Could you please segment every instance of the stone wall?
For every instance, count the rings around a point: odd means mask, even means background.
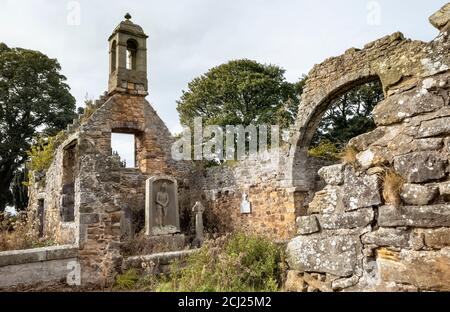
[[[191,249],[189,250],[185,250],[168,252],[151,254],[152,255],[146,255],[129,257],[124,260],[122,264],[122,271],[125,272],[130,269],[134,269],[141,270],[148,274],[148,273],[155,274],[166,274],[170,273],[171,265],[174,261],[180,261],[184,259],[197,252],[200,249]]]
[[[76,265],[73,263],[77,263],[78,249],[76,246],[67,245],[65,246],[50,247],[27,250],[0,252],[0,289],[5,288],[22,285],[32,285],[44,282],[54,282],[58,283],[62,280],[66,280],[70,272],[75,273]]]
[[[296,148],[298,157],[303,146],[307,146],[309,133],[317,115],[326,107],[327,98],[336,94],[337,86],[347,86],[376,73],[382,80],[386,98],[377,105],[373,113],[377,129],[351,140],[349,144],[357,153],[355,159],[349,163],[322,168],[319,173],[327,185],[305,208],[307,214],[297,219],[297,237],[290,241],[287,249],[290,268],[288,287],[296,291],[450,291],[450,205],[449,201],[450,117],[450,39],[447,32],[442,32],[436,39],[429,43],[404,40],[402,35],[396,34],[368,45],[363,51],[351,50],[341,57],[331,59],[315,67],[311,73],[300,116],[301,131]],[[339,73],[339,67],[343,76],[342,81],[333,82],[328,80]],[[350,69],[352,65],[361,67],[362,71]],[[379,51],[372,55],[373,48],[384,52]],[[319,90],[318,85],[325,87]]]
[[[170,175],[178,180],[183,233],[191,231],[191,208],[197,199],[204,203],[206,228],[220,232],[239,231],[264,235],[276,240],[292,239],[288,246],[290,268],[288,284],[293,290],[328,291],[353,290],[449,290],[450,240],[450,163],[450,93],[450,40],[447,32],[450,18],[448,6],[430,20],[441,30],[440,35],[430,43],[405,39],[401,33],[395,33],[368,44],[362,49],[350,49],[343,55],[326,60],[312,69],[302,97],[302,102],[289,145],[260,158],[251,157],[233,166],[194,169],[191,163],[174,161],[171,156],[173,137],[144,96],[131,92],[106,94],[89,109],[89,113],[69,127],[67,140],[58,147],[52,164],[44,177],[34,174],[35,183],[30,189],[30,219],[37,220],[40,199],[44,201],[44,236],[61,244],[74,243],[78,245],[83,283],[109,284],[123,263],[120,246],[140,228],[143,221],[145,180],[155,175]],[[375,79],[382,81],[385,98],[373,111],[377,129],[352,140],[349,144],[356,152],[355,159],[347,164],[324,167],[331,164],[308,156],[307,152],[313,135],[324,113],[334,99],[356,86]],[[137,168],[125,169],[111,150],[111,135],[113,131],[131,133],[136,136]],[[253,209],[250,214],[241,214],[240,207],[245,193]],[[67,173],[67,149],[73,149],[74,164]]]
[[[78,213],[74,211],[75,219],[68,222],[63,220],[61,207],[63,184],[63,172],[64,168],[63,164],[64,146],[77,139],[78,133],[73,133],[57,148],[54,154],[54,159],[49,169],[44,173],[33,172],[32,180],[29,189],[29,206],[27,211],[31,229],[31,234],[36,237],[41,235],[39,234],[41,225],[43,230],[42,236],[47,240],[52,241],[59,245],[78,244]],[[39,210],[40,200],[43,205],[43,216],[41,219]],[[75,167],[74,171],[79,170]],[[79,206],[76,202],[75,207]]]
[[[297,192],[297,188],[289,187],[285,184],[285,177],[288,161],[288,146],[262,155],[250,157],[234,164],[208,168],[194,177],[194,184],[196,188],[193,195],[204,203],[206,208],[205,219],[207,229],[220,233],[236,231],[242,231],[255,234],[265,235],[276,240],[290,239],[294,233],[295,217],[301,214],[301,201],[315,190],[321,188],[321,183],[316,183],[309,193]],[[248,195],[252,210],[251,214],[241,214],[240,209],[244,193]],[[307,169],[313,180],[318,169],[329,163],[315,158],[314,165]]]
[[[144,97],[116,93],[107,100],[79,129],[80,137],[79,142],[80,166],[79,184],[80,190],[80,259],[85,268],[83,277],[90,280],[97,279],[108,282],[120,264],[122,258],[120,254],[120,243],[135,235],[137,223],[132,220],[144,222],[145,194],[145,181],[152,176],[159,175],[167,175],[175,177],[179,182],[179,197],[185,202],[184,198],[188,195],[185,179],[189,172],[189,166],[183,162],[175,162],[171,156],[171,147],[174,139],[164,124]],[[118,161],[111,151],[111,131],[127,132],[135,134],[136,139],[137,169],[122,169]],[[181,206],[182,211],[189,209]]]
[[[144,224],[145,192],[145,180],[156,175],[170,175],[178,180],[181,215],[183,219],[190,219],[189,179],[190,163],[174,161],[171,156],[171,147],[174,140],[167,128],[144,97],[127,94],[116,93],[111,96],[105,95],[93,106],[89,107],[90,113],[75,121],[66,132],[67,138],[56,150],[53,162],[45,174],[35,174],[36,178],[30,189],[30,199],[29,214],[34,233],[39,232],[39,209],[40,200],[44,200],[44,235],[59,244],[75,243],[81,248],[79,253],[82,266],[82,281],[97,283],[110,283],[115,271],[119,269],[122,259],[120,252],[120,246],[142,229]],[[120,159],[111,152],[111,135],[113,131],[134,134],[136,139],[136,168],[123,168]],[[74,152],[73,165],[68,166],[65,158],[70,147]],[[66,222],[64,216],[66,212],[64,208],[73,205],[71,222]],[[73,199],[65,193],[69,185],[73,189]]]

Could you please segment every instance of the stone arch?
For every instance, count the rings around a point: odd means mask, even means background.
[[[292,170],[291,175],[293,186],[301,188],[308,191],[314,191],[314,182],[317,175],[317,171],[322,165],[318,160],[314,160],[309,157],[307,153],[314,134],[319,125],[324,114],[335,99],[356,87],[373,81],[380,80],[379,74],[367,68],[356,71],[352,71],[342,75],[339,79],[333,80],[324,88],[319,90],[314,94],[306,94],[302,99],[302,106],[299,112],[299,117],[296,123],[296,127],[297,133],[293,138],[291,150],[292,160]]]
[[[404,38],[403,33],[397,32],[364,45],[363,49],[351,48],[342,55],[330,58],[315,66],[308,75],[308,80],[305,86],[297,119],[290,143],[290,149],[287,167],[287,172],[284,176],[285,185],[299,191],[314,192],[314,181],[317,176],[317,171],[322,166],[308,162],[307,151],[315,131],[325,111],[330,105],[332,100],[349,91],[355,87],[374,80],[379,79],[386,97],[396,93],[400,90],[408,90],[415,86],[419,78],[435,74],[440,71],[426,66],[428,58],[435,60],[437,64],[441,64],[442,60],[437,60],[426,55],[431,51],[426,43],[419,41],[413,41]],[[412,57],[400,57],[407,54]]]

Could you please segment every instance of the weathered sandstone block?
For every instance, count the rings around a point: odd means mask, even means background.
[[[404,184],[401,190],[400,195],[404,203],[408,205],[416,205],[421,206],[429,204],[437,195],[438,191],[437,187],[420,185],[416,184]]]
[[[404,119],[418,115],[422,113],[431,112],[444,106],[444,101],[442,98],[427,91],[426,86],[423,88],[424,92],[419,92],[415,90],[409,92],[391,96],[387,98],[376,106],[373,111],[374,119],[378,126],[395,124],[404,120]]]
[[[322,235],[313,235],[311,236],[301,236],[294,239],[288,244],[287,251],[290,268],[302,272],[308,272],[329,273],[337,276],[346,277],[353,275],[357,265],[357,259],[361,244],[357,236],[339,236],[329,237]]]
[[[440,179],[446,176],[445,168],[447,164],[447,160],[442,158],[440,154],[436,152],[418,152],[400,156],[394,158],[394,169],[410,183],[421,183]]]
[[[423,239],[425,246],[430,248],[437,249],[441,249],[446,247],[450,247],[450,228],[441,228],[437,229],[425,229],[427,230],[420,229],[416,230],[416,235],[419,235],[423,237]]]
[[[316,233],[320,231],[319,223],[318,222],[317,217],[313,215],[314,216],[306,216],[297,218],[297,220],[298,234],[302,235],[306,235]]]
[[[317,193],[316,194],[313,200],[309,205],[308,212],[309,214],[320,213],[334,213],[335,211],[339,211],[343,209],[341,187],[337,186],[329,186],[331,185],[325,187],[325,189]]]
[[[450,247],[437,252],[420,252],[408,250],[403,250],[399,253],[386,250],[379,250],[377,260],[380,278],[384,282],[391,282],[415,285],[424,290],[431,290],[450,291]]]
[[[418,132],[418,137],[424,138],[442,135],[450,134],[450,117],[442,117],[444,118],[439,118],[422,122],[421,126]]]
[[[374,232],[368,233],[362,236],[362,242],[367,245],[374,245],[382,247],[388,247],[407,248],[409,245],[410,233],[407,231],[399,229],[385,228],[380,228]]]
[[[379,188],[379,180],[376,175],[369,176],[365,175],[357,176],[353,169],[351,167],[347,167],[345,171],[344,176],[345,183],[341,192],[346,195],[343,199],[344,206],[346,211],[350,211],[374,206],[381,204],[381,198]]]
[[[339,164],[335,165],[321,168],[318,172],[319,176],[329,185],[339,185],[343,183],[344,176],[343,174],[343,170],[344,166],[342,164]]]
[[[432,15],[429,19],[430,23],[435,27],[441,31],[444,31],[447,27],[449,23],[450,19],[450,3],[448,3],[442,7],[439,11]]]
[[[379,208],[379,215],[378,224],[383,227],[398,227],[408,226],[428,228],[441,227],[450,227],[450,205],[442,204],[441,205],[423,206],[409,206],[396,208],[392,206],[383,206]]]
[[[344,229],[351,229],[368,226],[374,219],[374,212],[372,208],[364,208],[358,210],[349,212],[332,214],[326,214],[318,216],[319,222],[322,228],[327,230]]]

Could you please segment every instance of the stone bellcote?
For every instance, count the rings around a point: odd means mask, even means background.
[[[134,95],[146,96],[148,92],[147,67],[147,53],[146,42],[148,37],[140,26],[131,22],[131,15],[127,13],[124,20],[115,28],[112,34],[109,38],[110,72],[109,77],[108,94],[121,93],[128,93]]]

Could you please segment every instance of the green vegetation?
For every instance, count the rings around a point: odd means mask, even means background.
[[[27,153],[30,159],[27,165],[28,169],[32,171],[40,172],[48,169],[53,161],[55,149],[55,141],[56,141],[55,137],[49,137],[47,138],[39,138],[36,144],[32,146],[30,150]]]
[[[244,59],[240,60],[234,60],[211,69],[206,73],[188,84],[188,91],[184,91],[178,103],[177,109],[180,115],[181,123],[185,125],[191,125],[195,117],[202,117],[205,125],[217,125],[221,126],[232,125],[241,125],[276,124],[283,128],[287,128],[295,121],[299,103],[299,97],[303,88],[305,77],[297,83],[293,84],[286,81],[284,75],[284,70],[277,66],[261,64],[251,60]]]
[[[21,198],[13,196],[11,189],[12,182],[27,160],[27,152],[34,143],[34,137],[41,135],[54,135],[72,121],[75,116],[75,100],[71,94],[69,86],[65,83],[66,79],[60,72],[61,68],[58,62],[37,51],[18,48],[11,48],[0,42],[0,212],[4,210],[7,205],[14,205],[18,208],[25,206],[24,203],[17,204],[14,199]]]
[[[311,148],[308,152],[309,156],[313,157],[326,159],[329,160],[339,160],[341,156],[341,150],[337,144],[332,142],[327,139],[323,139],[316,147]]]
[[[382,86],[380,81],[374,81],[359,86],[340,96],[332,102],[330,108],[326,111],[316,132],[312,141],[312,147],[309,152],[310,156],[336,160],[340,158],[338,155],[342,152],[346,155],[345,147],[349,140],[357,136],[375,129],[375,124],[372,117],[372,110],[384,97]]]
[[[0,251],[17,250],[45,247],[55,245],[55,242],[42,238],[38,238],[33,231],[30,231],[30,225],[27,221],[27,215],[23,212],[16,216],[11,216],[0,212]]]
[[[209,241],[196,253],[182,261],[175,261],[171,266],[171,272],[168,276],[154,277],[150,275],[140,277],[136,270],[130,270],[116,278],[115,289],[122,290],[148,290],[166,292],[224,292],[265,291],[269,292],[278,291],[281,287],[284,275],[284,255],[281,247],[265,238],[243,234],[233,234],[215,240]]]
[[[62,131],[55,136],[43,137],[38,138],[36,144],[33,145],[27,153],[28,158],[29,160],[26,165],[29,173],[27,181],[30,181],[31,177],[30,174],[33,172],[43,172],[49,168],[53,160],[56,148],[64,141],[66,137],[66,132]]]

